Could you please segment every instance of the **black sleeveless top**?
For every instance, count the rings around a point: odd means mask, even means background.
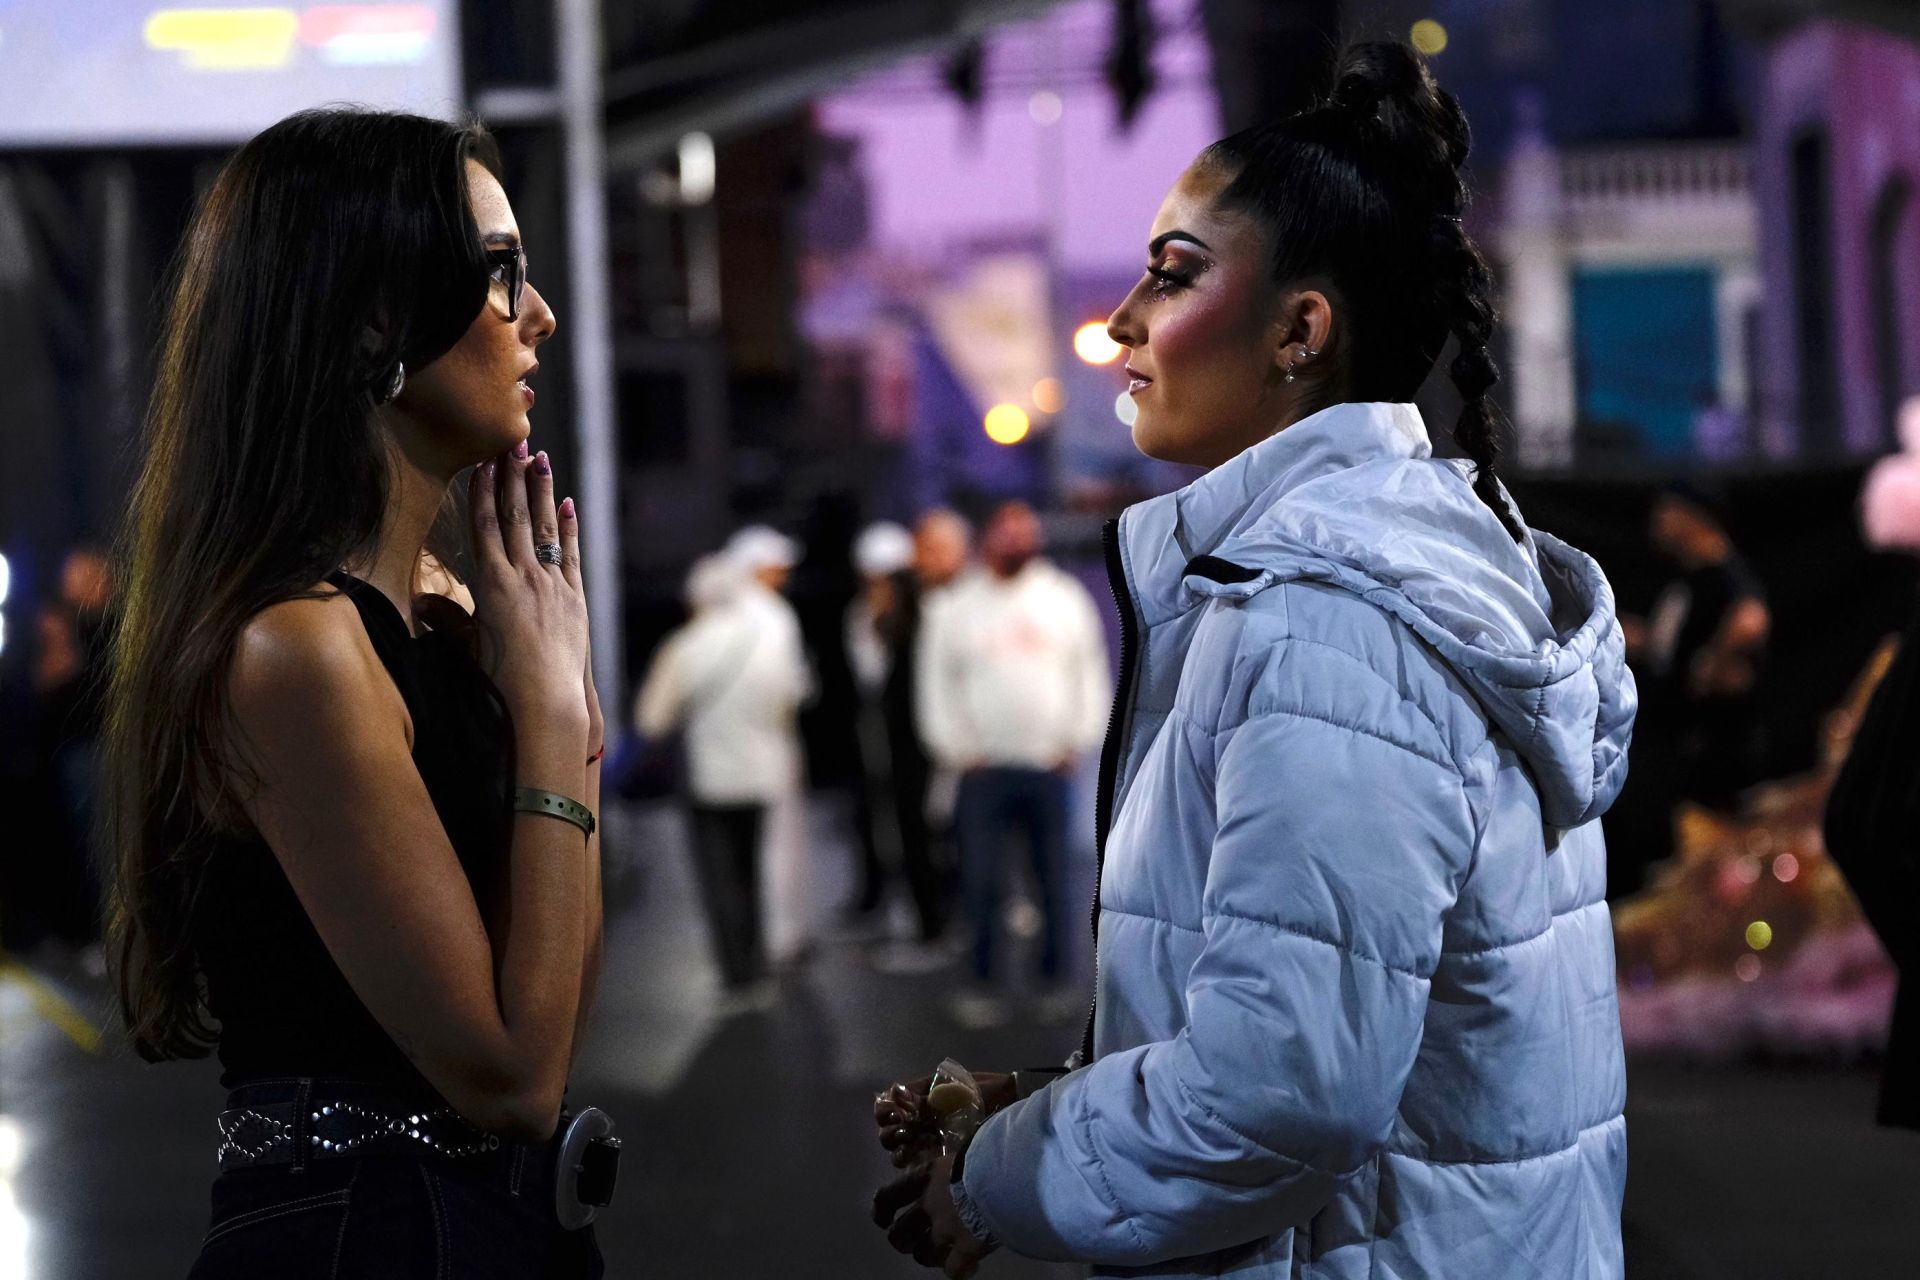
[[[220,1023],[219,1054],[227,1088],[247,1080],[294,1076],[337,1076],[385,1084],[410,1093],[426,1088],[426,1082],[356,996],[323,944],[270,847],[257,838],[222,840],[212,852],[200,912],[200,960],[210,1012]],[[415,727],[412,756],[482,910],[503,887],[511,833],[512,731],[505,703],[458,633],[428,630],[415,637],[394,605],[378,589],[342,571],[327,577],[354,601],[374,649],[400,692]]]

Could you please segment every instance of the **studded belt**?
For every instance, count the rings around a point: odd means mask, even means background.
[[[216,1119],[221,1137],[218,1156],[220,1171],[305,1162],[374,1150],[426,1150],[456,1160],[499,1149],[501,1139],[470,1124],[449,1107],[409,1111],[403,1104],[331,1099],[317,1094],[309,1098],[255,1105],[222,1111]]]

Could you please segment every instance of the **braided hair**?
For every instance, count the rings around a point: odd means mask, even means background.
[[[1488,397],[1500,374],[1489,350],[1495,319],[1490,270],[1461,223],[1469,197],[1461,170],[1471,146],[1470,129],[1456,99],[1434,82],[1423,60],[1405,43],[1375,42],[1356,45],[1344,54],[1331,92],[1319,106],[1296,115],[1241,131],[1209,147],[1200,158],[1230,174],[1219,203],[1255,216],[1269,231],[1271,278],[1279,285],[1317,275],[1330,280],[1346,306],[1350,393],[1357,400],[1411,401],[1452,336],[1459,346],[1448,372],[1464,403],[1453,438],[1475,468],[1474,490],[1518,542],[1525,535],[1497,480],[1498,426]]]

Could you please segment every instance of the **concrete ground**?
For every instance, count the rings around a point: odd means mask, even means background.
[[[722,1018],[713,1008],[717,987],[674,822],[628,814],[608,831],[629,855],[616,864],[603,993],[571,1096],[612,1111],[627,1142],[619,1202],[599,1227],[611,1277],[884,1279],[925,1273],[891,1251],[865,1217],[865,1200],[890,1170],[872,1140],[870,1097],[887,1080],[927,1071],[945,1054],[981,1066],[1059,1060],[1078,1038],[1078,1022],[1022,1019],[994,1032],[962,1032],[945,1017],[941,1002],[956,970],[901,977],[877,972],[866,943],[825,942],[782,979],[774,1008]],[[1873,1075],[1867,1068],[1759,1066],[1697,1069],[1638,1062],[1630,1078],[1631,1172],[1624,1228],[1634,1280],[1869,1280],[1920,1275],[1920,1134],[1891,1133],[1872,1126]],[[108,1026],[106,988],[57,956],[38,956],[30,972],[0,979],[0,1280],[145,1280],[182,1275],[204,1228],[220,1093],[211,1064],[143,1065],[110,1037],[91,1047],[86,1025]],[[815,881],[823,901],[839,897],[848,859],[832,812],[816,819]],[[1070,1276],[1078,1272],[1000,1255],[982,1273],[1011,1280]],[[60,1026],[60,1007],[80,1011],[82,1024]]]

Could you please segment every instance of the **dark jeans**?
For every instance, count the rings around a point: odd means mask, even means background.
[[[946,930],[951,890],[950,868],[942,865],[937,852],[938,838],[930,826],[926,811],[931,775],[930,763],[916,742],[903,745],[898,733],[890,733],[885,779],[865,778],[855,790],[856,822],[861,838],[861,890],[854,904],[861,913],[881,907],[890,870],[881,850],[897,834],[899,869],[911,894],[921,943],[936,942]]]
[[[555,1220],[550,1175],[551,1147],[507,1144],[490,1153],[457,1159],[403,1149],[316,1160],[297,1172],[290,1164],[229,1170],[213,1181],[210,1227],[187,1280],[495,1280],[598,1280],[605,1271],[592,1227],[568,1232]],[[242,1086],[229,1094],[229,1108],[290,1100],[295,1094],[291,1082]],[[328,1090],[332,1097],[353,1096],[349,1090]]]
[[[1051,770],[1009,767],[989,767],[969,772],[961,779],[955,814],[960,851],[963,894],[974,932],[973,959],[975,977],[983,983],[991,978],[1004,876],[1002,867],[1010,835],[1021,834],[1030,854],[1043,920],[1038,968],[1042,977],[1051,981],[1060,973],[1067,780]]]
[[[764,805],[713,806],[696,803],[689,806],[693,853],[716,953],[726,987],[738,988],[765,975],[759,884],[759,853],[765,814]]]
[[[894,807],[900,831],[903,870],[913,897],[923,943],[939,939],[945,931],[950,903],[950,852],[944,868],[937,854],[942,839],[931,828],[926,815],[931,769],[925,754],[914,744],[904,747],[896,745],[892,759],[892,780]]]

